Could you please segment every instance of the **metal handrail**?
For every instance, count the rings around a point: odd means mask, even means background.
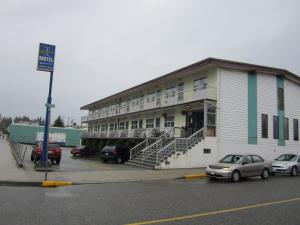
[[[146,139],[135,146],[134,147],[130,149],[130,160],[131,160],[143,150],[141,149],[143,149],[145,148],[140,146],[145,145],[146,148],[148,146],[148,142],[149,142],[148,138]]]
[[[175,132],[175,128],[173,128],[163,134],[153,143],[147,147],[143,149],[141,153],[142,153],[142,160],[144,160],[161,149],[163,144],[163,141],[166,140],[173,138],[174,138]]]
[[[186,138],[176,138],[171,142],[159,150],[156,154],[156,165],[158,165],[160,160],[166,157],[180,149],[180,151],[184,151],[188,150],[191,146],[199,142],[199,140],[204,139],[204,128],[201,128],[201,129],[194,133],[190,136]],[[182,145],[183,142],[183,148],[178,148],[177,145]]]
[[[23,167],[23,163],[24,159],[27,149],[28,148],[24,146],[15,141],[11,140],[9,140],[9,144],[11,148],[13,155],[16,161],[18,166],[21,167]]]

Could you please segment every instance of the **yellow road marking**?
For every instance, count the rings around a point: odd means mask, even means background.
[[[169,218],[163,219],[154,220],[150,221],[145,221],[128,224],[126,225],[137,225],[156,224],[170,222],[178,221],[182,220],[186,220],[195,218],[208,216],[213,215],[223,214],[231,212],[233,212],[250,209],[268,206],[281,204],[293,202],[298,201],[300,201],[300,198],[292,198],[294,199],[289,199],[285,200],[277,201],[266,203],[251,205],[235,208],[228,209],[215,211],[203,213],[196,214],[178,217]]]

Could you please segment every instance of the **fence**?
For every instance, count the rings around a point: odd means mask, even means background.
[[[10,147],[12,151],[12,153],[16,161],[18,166],[21,167],[23,167],[23,162],[27,149],[27,147],[12,140],[9,140]]]

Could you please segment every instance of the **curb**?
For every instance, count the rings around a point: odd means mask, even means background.
[[[42,182],[26,181],[0,181],[0,186],[12,186],[19,187],[17,186],[24,187],[40,187]]]
[[[42,187],[55,187],[64,186],[68,186],[73,185],[73,182],[61,181],[43,181],[41,184]]]
[[[207,178],[207,175],[204,173],[200,173],[202,174],[198,174],[186,175],[183,177],[181,178],[184,179],[188,180],[197,179],[202,179]]]

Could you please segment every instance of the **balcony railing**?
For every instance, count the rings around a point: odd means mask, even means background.
[[[152,138],[159,137],[161,133],[162,132],[158,129],[153,128],[151,129],[142,129],[126,130],[122,130],[102,131],[87,131],[82,133],[81,138],[127,138]]]
[[[118,110],[112,110],[114,111],[109,110],[107,111],[108,113],[95,112],[89,115],[81,117],[81,121],[82,123],[94,120],[110,117],[118,115],[123,115],[129,113],[136,112],[144,110],[153,109],[158,107],[162,107],[175,105],[179,104],[186,103],[193,101],[200,100],[207,98],[207,97],[209,90],[212,90],[216,92],[216,88],[214,87],[207,87],[209,88],[205,89],[195,92],[193,91],[189,92],[185,91],[183,95],[179,96],[179,93],[176,93],[172,96],[167,97],[165,96],[150,102],[144,101],[144,103],[139,102],[139,105],[132,105],[132,101],[131,103],[130,101],[128,107],[122,107],[122,109]]]

